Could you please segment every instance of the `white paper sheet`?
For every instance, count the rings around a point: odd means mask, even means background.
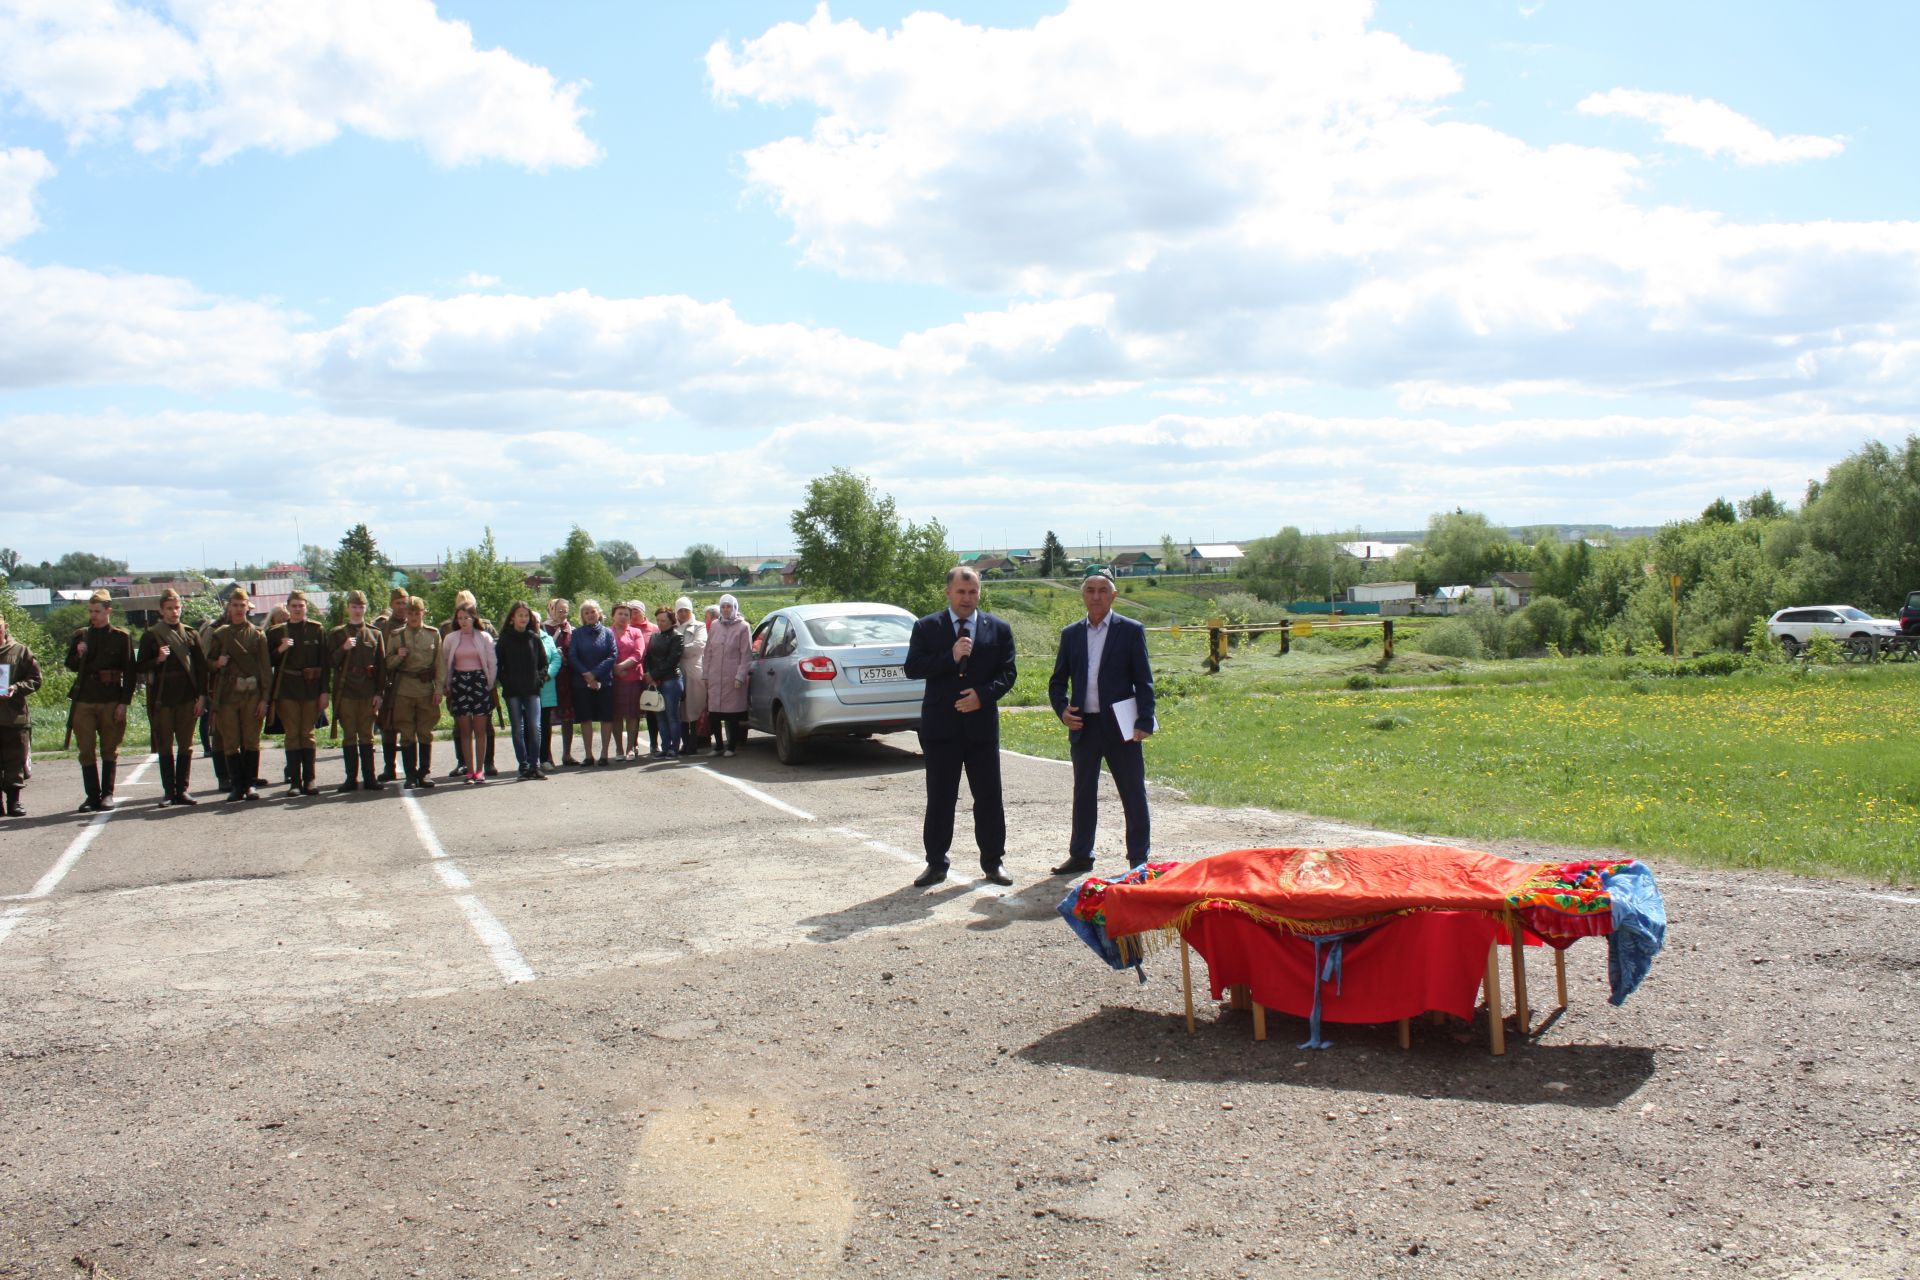
[[[1115,715],[1121,739],[1126,740],[1132,737],[1138,722],[1138,703],[1136,698],[1128,698],[1113,704],[1111,709]]]

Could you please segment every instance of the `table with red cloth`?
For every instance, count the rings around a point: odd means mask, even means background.
[[[1192,1028],[1189,946],[1207,961],[1212,994],[1252,1002],[1257,1037],[1264,1038],[1264,1012],[1269,1007],[1311,1019],[1308,1047],[1321,1047],[1320,1022],[1400,1022],[1403,1046],[1410,1017],[1433,1010],[1471,1019],[1485,984],[1494,1052],[1503,1050],[1497,946],[1511,947],[1517,1016],[1524,1034],[1529,1023],[1521,943],[1553,947],[1565,1006],[1563,950],[1579,937],[1611,934],[1616,883],[1628,929],[1651,929],[1650,950],[1625,962],[1634,972],[1616,973],[1616,1003],[1636,984],[1664,935],[1664,911],[1650,875],[1632,859],[1562,863],[1521,862],[1442,844],[1336,849],[1289,848],[1238,850],[1184,863],[1152,862],[1113,882],[1089,878],[1071,891],[1059,910],[1076,932],[1114,966],[1136,965],[1147,951],[1178,941]]]

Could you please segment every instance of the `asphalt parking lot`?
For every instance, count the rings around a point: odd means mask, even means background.
[[[1404,1054],[1388,1028],[1339,1028],[1332,1051],[1303,1053],[1288,1019],[1256,1046],[1243,1016],[1207,1007],[1196,1037],[1181,1028],[1177,964],[1150,964],[1148,984],[1104,970],[1053,914],[1066,882],[1044,878],[1068,836],[1066,769],[1006,755],[1011,890],[974,879],[964,807],[952,881],[918,891],[920,774],[910,737],[847,745],[798,770],[780,767],[761,738],[736,760],[564,771],[552,781],[360,795],[219,805],[203,762],[200,808],[157,810],[154,771],[124,768],[117,811],[86,818],[73,763],[44,763],[26,794],[33,817],[0,825],[0,1276],[484,1276],[953,1274],[1456,1275],[1716,1274],[1870,1276],[1911,1274],[1919,1106],[1910,1041],[1920,996],[1910,942],[1920,897],[1899,891],[1661,866],[1674,937],[1644,990],[1622,1009],[1606,1005],[1603,944],[1573,950],[1573,1008],[1500,1060],[1473,1028],[1421,1028]],[[1182,858],[1249,845],[1368,844],[1395,837],[1283,812],[1208,809],[1156,790],[1156,856]],[[1102,868],[1120,866],[1118,805],[1106,796]]]

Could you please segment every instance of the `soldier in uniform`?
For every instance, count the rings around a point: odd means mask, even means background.
[[[383,670],[383,647],[380,632],[366,620],[367,601],[363,592],[355,590],[347,596],[347,622],[328,633],[328,667],[332,673],[333,721],[336,732],[342,731],[345,780],[341,792],[384,790],[375,773],[372,740],[373,726],[382,704]]]
[[[0,792],[4,792],[4,811],[7,816],[26,817],[19,793],[31,776],[31,717],[29,697],[42,684],[42,674],[35,658],[25,644],[11,639],[4,615],[0,615],[0,667],[5,667],[5,674],[0,676]]]
[[[327,664],[328,659],[327,636],[323,625],[307,618],[308,602],[304,592],[295,589],[287,599],[288,620],[267,631],[268,648],[275,668],[274,696],[284,734],[283,744],[287,761],[288,795],[315,796],[316,753],[315,724],[328,705]]]
[[[212,761],[218,788],[223,792],[230,789],[225,748],[220,742],[211,696],[213,673],[209,664],[214,632],[226,623],[223,612],[206,619],[197,630],[203,660],[209,662],[208,691],[200,721],[200,734],[204,755]]]
[[[180,625],[182,602],[177,592],[169,587],[162,594],[159,606],[160,619],[140,637],[135,666],[147,683],[147,706],[152,750],[156,753],[162,784],[160,806],[197,804],[188,792],[194,727],[204,707],[208,673],[198,633]]]
[[[431,748],[443,690],[439,656],[441,638],[438,631],[425,623],[425,602],[418,597],[409,598],[406,627],[393,636],[393,645],[387,655],[393,690],[394,716],[407,778],[404,786],[408,789],[436,786],[431,776]]]
[[[498,633],[493,623],[478,614],[477,599],[470,590],[462,589],[455,596],[455,617],[444,620],[437,628],[443,641],[457,628],[457,612],[462,605],[474,610],[474,626],[498,642]],[[495,724],[491,715],[485,722],[484,776],[488,778],[498,777],[495,762]],[[472,771],[466,759],[466,750],[462,735],[456,732],[454,739],[456,754],[456,767],[450,772],[449,777],[464,777]],[[495,709],[499,709],[497,685],[494,691]]]
[[[132,699],[136,677],[133,643],[127,631],[111,626],[111,597],[105,590],[96,590],[87,604],[89,625],[75,632],[67,644],[66,667],[77,674],[70,693],[70,729],[79,737],[79,750],[86,797],[77,811],[94,812],[109,808],[113,802],[118,749],[125,733],[127,709]]]
[[[407,627],[409,594],[405,588],[396,586],[391,589],[387,610],[375,619],[374,625],[380,634],[383,656],[386,661],[384,689],[378,716],[382,744],[383,768],[377,780],[382,783],[396,781],[397,730],[394,717],[396,700],[392,690],[393,673],[390,660],[396,642],[394,636]]]
[[[226,622],[215,630],[205,652],[212,672],[211,695],[219,741],[225,747],[229,790],[225,800],[230,803],[259,799],[256,787],[261,732],[272,675],[266,637],[248,618],[248,595],[237,586],[226,602]]]

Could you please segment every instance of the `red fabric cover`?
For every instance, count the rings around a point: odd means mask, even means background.
[[[1322,1018],[1327,1022],[1384,1023],[1438,1009],[1468,1020],[1474,1015],[1489,948],[1499,930],[1495,918],[1483,912],[1425,912],[1394,918],[1364,936],[1345,941],[1341,984],[1326,983],[1322,992]],[[1312,1010],[1314,949],[1311,939],[1268,928],[1235,911],[1207,911],[1197,914],[1182,935],[1206,960],[1213,996],[1218,1000],[1228,986],[1248,985],[1255,1002],[1306,1019]]]
[[[1198,902],[1231,902],[1284,928],[1284,922],[1338,922],[1350,928],[1385,914],[1421,908],[1505,910],[1508,897],[1522,888],[1545,864],[1515,862],[1486,853],[1439,845],[1394,846],[1323,849],[1294,847],[1239,850],[1202,858],[1144,884],[1112,886],[1104,903],[1108,936],[1115,939],[1171,925],[1185,926],[1185,917]]]

